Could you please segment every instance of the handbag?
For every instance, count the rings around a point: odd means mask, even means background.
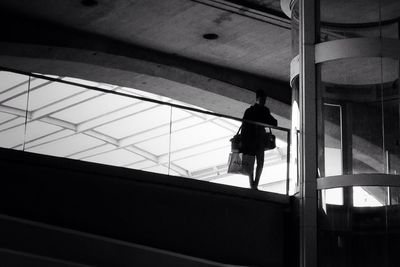
[[[270,150],[276,148],[276,139],[275,135],[272,134],[271,128],[269,128],[269,132],[266,133],[265,142],[265,150]]]
[[[233,152],[237,152],[241,151],[242,147],[242,142],[241,137],[242,137],[240,133],[242,127],[241,125],[236,134],[237,135],[232,136],[234,137],[230,139],[231,145],[231,151]]]
[[[248,155],[241,153],[237,152],[233,152],[229,154],[228,167],[228,171],[226,172],[230,173],[248,175],[252,174],[254,169],[255,156]]]

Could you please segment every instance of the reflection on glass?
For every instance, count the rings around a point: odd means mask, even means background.
[[[325,51],[325,55],[339,51],[351,54],[351,49],[343,48],[343,44],[350,45],[360,41],[381,43],[376,46],[374,55],[363,53],[365,48],[373,48],[366,44],[362,47],[354,47],[354,51],[362,53],[337,58],[317,64],[316,78],[318,89],[317,96],[318,120],[318,165],[320,177],[336,178],[328,176],[372,173],[391,174],[399,174],[400,168],[399,138],[400,134],[399,68],[400,64],[398,55],[386,53],[391,47],[385,47],[385,42],[392,42],[400,37],[399,25],[400,0],[362,0],[356,1],[336,0],[319,0],[317,5],[320,9],[316,24],[320,43],[331,42],[320,46],[330,47],[331,51]],[[353,186],[319,191],[318,228],[318,266],[398,266],[399,188],[383,186]]]
[[[367,187],[353,187],[353,203],[354,207],[377,207],[386,205],[388,192],[387,188],[383,187],[374,187],[371,186]]]
[[[324,146],[325,160],[325,164],[324,168],[325,176],[329,176],[340,175],[343,173],[342,162],[342,136],[341,132],[342,128],[342,114],[340,105],[328,104],[325,103],[323,112],[324,116],[324,134],[325,132],[324,140],[325,148]]]
[[[323,107],[324,133],[323,143],[324,141],[324,166],[320,170],[321,175],[325,177],[339,175],[343,175],[343,162],[342,139],[342,110],[340,105],[325,103]],[[322,197],[325,204],[343,205],[343,189],[341,188],[322,190]]]
[[[292,94],[292,98],[294,98],[292,102],[292,108],[291,135],[290,158],[290,184],[289,189],[291,195],[298,191],[298,187],[299,171],[298,172],[299,164],[299,141],[300,119],[300,112],[298,104],[298,90],[293,88]],[[296,97],[294,96],[297,90]]]
[[[398,60],[393,64],[393,60],[365,60],[357,63],[354,61],[350,64],[339,64],[339,61],[321,64],[321,77],[322,83],[321,88],[325,102],[334,102],[346,107],[345,119],[343,138],[346,143],[347,157],[352,159],[352,162],[347,159],[342,163],[346,165],[345,173],[386,173],[397,174],[400,166],[399,131],[399,109]],[[325,120],[325,129],[334,132],[334,123],[330,127]],[[326,142],[330,140],[329,136],[325,133]],[[334,153],[330,148],[324,153]],[[384,79],[382,81],[380,69],[382,70]],[[326,168],[331,164],[325,164]],[[326,175],[329,176],[328,169]]]
[[[334,188],[330,189],[322,190],[322,196],[321,194],[322,200],[322,202],[325,206],[325,204],[338,205],[343,205],[343,188]]]
[[[364,56],[338,59],[319,64],[320,78],[321,103],[336,103],[346,109],[344,115],[343,141],[346,145],[343,152],[346,156],[342,159],[343,173],[349,174],[368,173],[384,173],[397,174],[400,168],[399,123],[400,119],[399,114],[399,59],[395,57],[370,57]],[[340,39],[358,38],[362,37],[399,39],[399,24],[397,19],[400,11],[400,2],[395,0],[376,1],[372,0],[350,1],[338,1],[320,0],[320,32],[321,42],[325,42]],[[325,152],[332,155],[336,153],[329,147]],[[332,165],[325,162],[325,168]],[[325,155],[325,160],[330,160],[328,155]],[[329,176],[329,168],[324,175]]]

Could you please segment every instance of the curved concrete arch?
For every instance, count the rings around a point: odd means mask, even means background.
[[[149,60],[86,49],[7,42],[0,42],[0,57],[1,67],[24,71],[72,77],[135,88],[172,98],[180,101],[201,107],[220,113],[237,117],[241,117],[248,105],[254,101],[255,93],[238,86],[194,72],[185,68],[162,64]],[[290,126],[290,110],[287,104],[271,97],[267,100],[272,112],[277,115],[281,126]],[[236,79],[243,78],[246,83],[245,77],[233,77]],[[272,89],[277,87],[271,86]]]
[[[0,51],[1,67],[5,67],[23,71],[65,76],[135,88],[147,91],[213,110],[218,109],[225,114],[233,114],[237,112],[236,116],[241,116],[242,111],[254,97],[252,92],[202,75],[149,61],[82,49],[11,43],[0,43]],[[233,96],[226,96],[227,92],[231,92]]]

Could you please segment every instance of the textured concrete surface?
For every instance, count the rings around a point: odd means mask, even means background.
[[[8,27],[0,38],[1,65],[20,70],[77,77],[102,82],[107,82],[153,92],[224,114],[241,117],[245,108],[254,101],[254,90],[264,89],[271,98],[269,102],[272,111],[278,116],[280,126],[289,126],[291,89],[281,74],[288,70],[284,62],[266,61],[262,63],[263,68],[255,72],[256,65],[260,64],[261,56],[265,54],[264,50],[274,48],[269,52],[278,60],[286,60],[275,48],[286,49],[279,40],[280,45],[254,48],[254,44],[265,44],[256,39],[260,37],[255,31],[251,36],[232,33],[230,38],[222,43],[218,40],[205,46],[198,45],[209,40],[191,40],[191,46],[197,47],[195,52],[186,53],[180,46],[191,34],[181,30],[175,32],[176,40],[162,40],[159,33],[151,33],[156,37],[146,42],[137,41],[145,33],[126,30],[125,22],[134,29],[147,25],[145,29],[157,28],[161,22],[153,24],[151,20],[160,20],[154,12],[161,12],[165,23],[171,23],[179,29],[189,27],[187,31],[195,31],[191,26],[186,25],[199,14],[192,10],[186,20],[171,22],[175,13],[183,8],[173,7],[164,10],[162,4],[150,6],[145,3],[141,4],[142,13],[149,16],[147,22],[137,21],[139,18],[128,16],[122,20],[118,15],[124,5],[116,6],[100,6],[93,10],[87,10],[80,5],[60,3],[58,8],[53,7],[53,3],[43,3],[43,8],[36,5],[2,2],[4,6],[2,20],[13,27]],[[254,24],[249,25],[241,23],[242,31],[248,31],[255,27],[253,19],[245,18]],[[211,18],[217,9],[209,7],[211,14],[200,13]],[[125,8],[137,11],[139,2]],[[162,36],[170,36],[172,29],[162,31]],[[268,75],[275,68],[280,68],[277,75]],[[242,20],[243,16],[233,13],[229,15]],[[197,4],[195,8],[205,8],[204,4]],[[169,47],[178,46],[179,53]],[[68,12],[73,15],[66,17],[62,12]],[[225,45],[236,47],[228,49]],[[88,18],[94,19],[89,24]],[[107,28],[102,24],[107,21]],[[194,6],[190,1],[184,2]],[[283,34],[289,30],[283,29]],[[234,27],[229,31],[235,31]]]

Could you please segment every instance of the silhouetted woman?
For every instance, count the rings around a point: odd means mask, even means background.
[[[266,137],[266,131],[264,126],[243,122],[241,133],[242,137],[242,154],[252,155],[256,157],[257,166],[255,173],[255,179],[252,172],[249,176],[250,188],[257,189],[261,175],[264,163],[264,156]],[[256,92],[256,103],[247,109],[244,114],[243,119],[268,124],[273,126],[277,126],[277,121],[270,113],[269,109],[265,105],[267,98],[265,94],[261,89]]]

